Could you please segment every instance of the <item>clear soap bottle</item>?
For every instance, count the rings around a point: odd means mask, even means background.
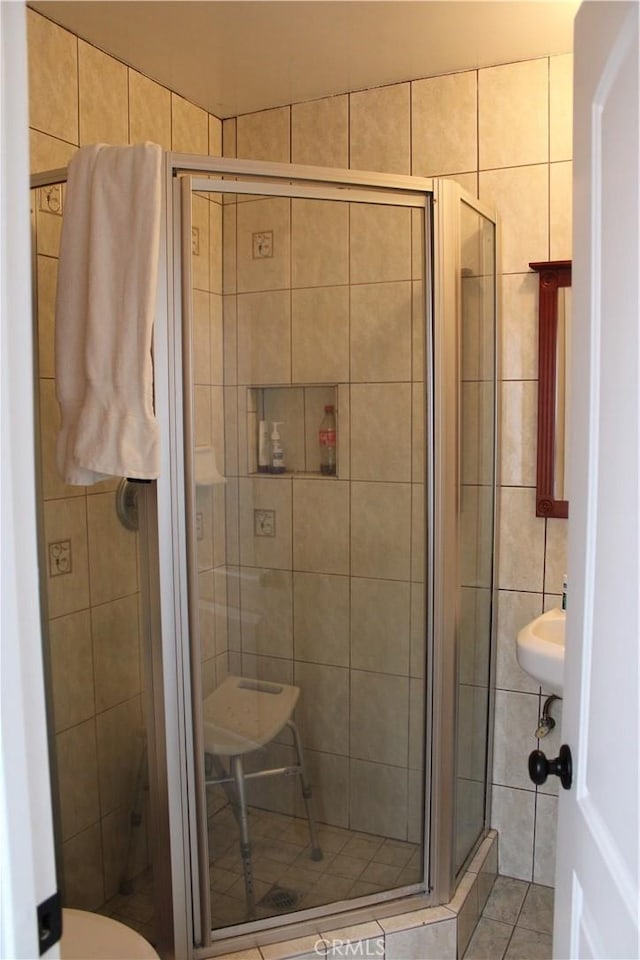
[[[326,405],[324,409],[325,413],[320,425],[319,432],[320,458],[320,470],[321,474],[331,476],[336,475],[336,443],[337,439],[336,430],[336,426],[335,409],[333,405]]]

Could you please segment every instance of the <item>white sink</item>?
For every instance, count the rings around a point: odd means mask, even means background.
[[[527,673],[540,683],[543,689],[559,696],[563,696],[564,657],[565,649],[565,628],[566,612],[556,608],[539,616],[518,632],[517,636],[516,651],[519,664]]]

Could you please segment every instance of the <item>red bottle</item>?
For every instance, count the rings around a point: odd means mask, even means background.
[[[326,405],[324,409],[325,413],[319,429],[320,461],[320,472],[324,475],[336,475],[336,426],[335,409],[333,405]]]

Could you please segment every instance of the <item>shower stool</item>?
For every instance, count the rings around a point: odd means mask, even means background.
[[[203,701],[203,723],[206,773],[205,782],[207,786],[221,785],[227,794],[237,819],[240,832],[240,848],[243,865],[248,913],[251,918],[255,915],[255,908],[245,780],[277,775],[299,775],[308,819],[311,844],[311,860],[321,860],[323,855],[318,842],[317,831],[312,809],[312,789],[306,773],[302,743],[292,716],[300,694],[299,688],[291,685],[266,682],[230,675]],[[292,732],[298,761],[296,765],[245,772],[243,759],[245,755],[258,750],[273,740],[286,725]],[[221,757],[229,757],[229,772],[224,766]]]

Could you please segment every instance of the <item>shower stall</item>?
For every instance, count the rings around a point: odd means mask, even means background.
[[[49,680],[61,881],[68,906],[88,906],[74,901],[73,843],[87,826],[87,769],[96,770],[96,847],[101,849],[103,875],[90,909],[109,910],[176,955],[230,953],[243,935],[287,939],[289,930],[362,907],[389,911],[395,903],[445,904],[488,830],[497,516],[496,216],[450,181],[168,154],[154,354],[155,405],[162,436],[162,471],[157,483],[65,490],[50,470],[54,430],[51,300],[57,252],[51,197],[63,199],[64,171],[34,179],[34,246],[41,395],[42,553],[49,575],[44,599]],[[79,557],[82,535],[71,535],[74,509],[89,516],[87,593],[82,614],[68,612],[68,584],[52,564],[52,550]],[[93,691],[65,722],[60,649],[82,634],[82,615]],[[322,472],[318,431],[327,407],[335,416],[336,472]],[[126,898],[147,896],[147,927]],[[274,461],[269,438],[276,430],[284,455]]]

